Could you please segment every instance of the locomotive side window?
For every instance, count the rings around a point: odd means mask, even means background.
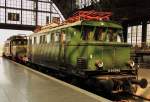
[[[29,45],[32,45],[32,38],[30,36],[28,40],[29,40]]]
[[[34,44],[38,43],[37,42],[37,37],[34,37]]]
[[[40,42],[40,39],[38,35],[37,37],[37,44],[41,43]]]
[[[66,34],[65,37],[66,42],[72,41],[71,40],[71,34],[69,32],[69,28],[66,28],[65,33]]]
[[[42,43],[46,43],[46,35],[43,35],[42,37],[43,39],[42,38]]]
[[[42,36],[40,36],[40,44],[42,44]]]
[[[34,43],[34,37],[32,37],[32,46]]]
[[[54,43],[54,39],[55,39],[54,33],[52,33],[51,36],[51,43]]]
[[[22,41],[18,41],[16,45],[21,45],[22,43]]]
[[[81,35],[81,33],[82,29],[81,31],[82,27],[80,26],[73,26],[72,28],[68,28],[67,31],[67,37],[70,37],[71,38],[76,36],[76,37]],[[69,35],[69,33],[70,33],[70,34]],[[67,40],[68,40],[68,39],[67,38]],[[71,40],[72,39],[70,39],[70,40]]]
[[[47,40],[46,35],[41,35],[40,38],[40,44],[48,43],[47,42]]]
[[[12,44],[13,46],[17,44],[16,43],[15,41],[12,41]]]
[[[46,37],[47,37],[47,43],[50,43],[51,37],[49,33]]]
[[[58,42],[59,41],[60,31],[57,31],[55,34],[55,42]]]
[[[63,43],[65,42],[66,38],[66,34],[65,30],[62,30],[60,36],[60,42]]]
[[[22,42],[22,45],[27,45],[27,40],[25,38]]]

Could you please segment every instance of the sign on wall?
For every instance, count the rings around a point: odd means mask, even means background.
[[[19,21],[19,14],[17,13],[8,13],[8,20],[13,21]]]

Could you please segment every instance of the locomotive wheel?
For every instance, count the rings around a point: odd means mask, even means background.
[[[81,80],[79,78],[73,77],[70,79],[70,84],[77,86],[80,86],[81,84]]]
[[[70,81],[70,84],[77,85],[78,85],[78,82],[76,78],[72,78]]]

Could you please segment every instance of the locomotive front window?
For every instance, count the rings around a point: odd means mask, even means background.
[[[108,29],[107,34],[107,41],[110,42],[123,42],[123,35],[121,31],[122,30],[114,29]]]
[[[82,39],[85,40],[93,40],[93,33],[94,27],[90,26],[83,26],[82,33]]]
[[[94,35],[94,40],[99,41],[106,41],[107,33],[106,34],[106,29],[101,27],[96,27]]]
[[[3,46],[8,47],[9,45],[9,43],[5,43],[5,45]]]
[[[97,28],[93,31],[95,31],[94,34],[94,40],[98,41],[109,42],[122,42],[123,40],[122,32],[120,32],[121,30],[109,28],[95,27]]]
[[[16,40],[15,40],[12,42],[13,46],[20,45],[27,45],[27,39],[20,39],[22,40],[18,39]]]

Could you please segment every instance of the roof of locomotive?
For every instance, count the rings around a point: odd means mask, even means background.
[[[78,21],[71,23],[64,24],[52,27],[45,27],[45,29],[43,29],[40,31],[36,33],[31,34],[30,36],[34,36],[36,34],[41,34],[45,32],[53,31],[65,28],[75,26],[81,25],[92,26],[106,27],[111,28],[122,29],[122,26],[119,24],[115,22],[111,21],[89,21],[83,20],[85,21]]]
[[[15,35],[10,37],[6,40],[8,41],[9,39],[9,41],[17,39],[27,39],[27,36],[23,35]]]

